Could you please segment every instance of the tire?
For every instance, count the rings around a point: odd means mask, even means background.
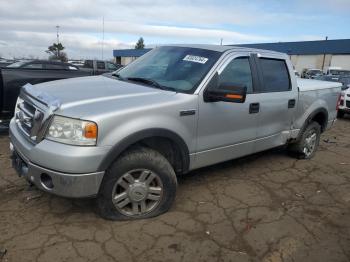
[[[345,114],[343,111],[339,110],[338,110],[337,114],[337,118],[343,118]]]
[[[306,128],[301,135],[300,139],[295,143],[294,143],[289,146],[289,151],[295,154],[298,159],[309,159],[313,158],[317,150],[319,145],[321,132],[321,128],[319,124],[316,122],[311,122]]]
[[[174,170],[165,157],[156,151],[145,147],[137,147],[122,154],[110,167],[106,172],[97,197],[97,208],[99,213],[103,218],[111,220],[123,220],[149,218],[159,215],[168,211],[175,199],[177,186],[177,179]]]

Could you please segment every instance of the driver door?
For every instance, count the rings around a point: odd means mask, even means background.
[[[209,165],[250,154],[253,152],[255,140],[257,136],[258,110],[251,110],[256,102],[257,97],[254,93],[257,78],[254,61],[247,52],[246,54],[232,56],[227,59],[218,70],[219,77],[218,84],[226,82],[235,83],[247,87],[247,95],[244,103],[225,102],[221,101],[217,102],[205,102],[202,96],[199,100],[199,114],[197,138],[197,152],[195,157],[194,166],[196,168]],[[204,94],[203,89],[200,95]]]

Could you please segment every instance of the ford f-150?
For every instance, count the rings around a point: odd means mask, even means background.
[[[124,68],[109,76],[95,76],[62,80],[32,85],[28,84],[22,88],[10,126],[10,147],[13,153],[13,165],[20,175],[42,190],[65,197],[96,197],[99,212],[104,218],[116,220],[153,217],[167,211],[175,199],[177,184],[177,175],[185,174],[192,170],[273,148],[286,145],[298,158],[309,159],[315,155],[320,139],[320,134],[334,125],[340,100],[341,83],[297,79],[294,75],[293,67],[287,55],[270,51],[228,46],[194,45],[157,47]]]

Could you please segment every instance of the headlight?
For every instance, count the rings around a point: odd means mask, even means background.
[[[23,103],[23,98],[22,100],[19,96],[17,99],[17,101],[15,106],[15,110],[14,111],[16,116],[17,112],[19,112],[19,110],[18,105],[22,103]]]
[[[54,117],[46,133],[46,138],[50,140],[72,145],[76,145],[89,146],[96,145],[97,137],[97,124],[90,121],[86,121],[59,116],[54,116]]]

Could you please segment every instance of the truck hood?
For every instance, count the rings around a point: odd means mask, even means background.
[[[50,95],[59,99],[64,107],[94,102],[101,101],[119,99],[124,97],[137,96],[144,96],[164,93],[162,94],[170,93],[143,85],[134,84],[129,82],[121,81],[103,76],[92,76],[90,77],[83,77],[60,80],[43,83],[35,85],[36,90]]]
[[[90,77],[83,77],[67,79],[43,83],[33,86],[30,88],[42,97],[47,97],[58,102],[59,106],[57,110],[58,114],[63,113],[68,116],[81,117],[89,112],[108,111],[113,111],[117,109],[135,107],[142,105],[152,104],[167,101],[177,93],[174,92],[156,89],[148,86],[131,83],[103,76],[92,76]]]

